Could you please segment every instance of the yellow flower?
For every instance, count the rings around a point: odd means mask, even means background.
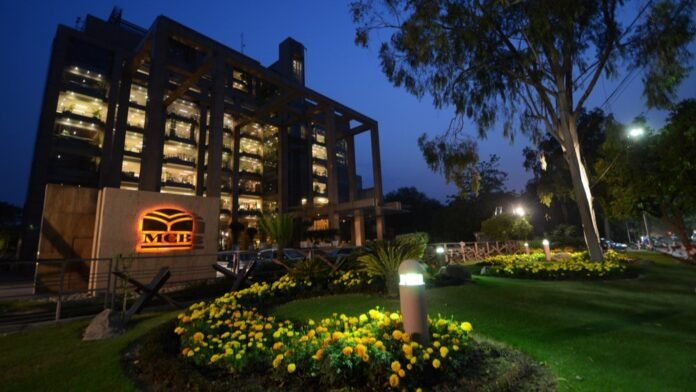
[[[392,334],[392,337],[396,340],[401,340],[403,334],[402,333],[400,330],[394,330]]]
[[[195,342],[199,342],[203,340],[204,338],[204,334],[200,332],[196,332],[193,336],[194,343]]]
[[[405,370],[401,369],[398,372],[399,377],[403,378],[404,376],[405,378]]]
[[[394,321],[397,321],[399,319],[399,315],[396,313],[391,313],[390,315],[390,319]]]
[[[288,365],[287,368],[288,373],[294,373],[296,369],[296,365],[293,363],[292,363]]]
[[[447,355],[449,351],[447,347],[441,347],[440,350],[440,354],[442,358],[445,358]]]
[[[212,363],[214,363],[220,359],[220,356],[217,354],[215,354],[211,356],[210,361]]]
[[[437,369],[438,368],[439,368],[441,364],[439,359],[434,359],[432,362],[432,366]]]
[[[412,354],[412,349],[411,345],[405,344],[403,344],[402,349],[406,357],[410,357]]]
[[[391,368],[394,372],[398,372],[401,368],[401,366],[399,362],[397,361],[393,361],[391,364]]]
[[[473,327],[472,327],[471,323],[467,322],[462,322],[460,326],[461,329],[468,333],[472,331]]]
[[[398,386],[399,384],[399,378],[397,374],[392,374],[389,379],[389,382],[390,386],[394,387],[394,388]]]
[[[314,356],[316,360],[321,360],[321,359],[323,355],[323,349],[318,349],[315,354]]]
[[[365,354],[367,349],[366,348],[363,344],[357,344],[355,348],[355,352],[357,356],[361,356],[361,357]]]
[[[353,350],[353,348],[349,346],[343,348],[342,353],[346,356],[348,356],[352,354]]]
[[[361,356],[361,357],[364,362],[368,362],[370,358],[368,354],[366,353]]]

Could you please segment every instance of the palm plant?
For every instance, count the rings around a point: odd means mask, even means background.
[[[293,237],[295,223],[293,217],[287,214],[270,214],[261,216],[259,223],[262,230],[271,237],[273,241],[277,244],[279,263],[287,268],[283,262],[284,258],[284,248],[292,241]]]
[[[365,254],[361,255],[358,259],[363,271],[371,275],[382,277],[385,281],[386,288],[388,296],[397,296],[398,292],[398,269],[402,261],[409,259],[421,259],[425,248],[424,244],[418,242],[402,241],[396,241],[377,241],[370,246]]]

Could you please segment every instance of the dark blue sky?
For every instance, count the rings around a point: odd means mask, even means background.
[[[381,72],[375,48],[363,49],[353,44],[354,29],[346,2],[338,0],[294,1],[88,1],[34,1],[0,1],[0,47],[3,51],[3,58],[0,62],[0,85],[2,89],[0,117],[2,140],[0,144],[0,175],[3,179],[0,200],[22,205],[24,201],[38,118],[50,53],[50,46],[58,24],[74,25],[76,18],[89,14],[106,19],[114,5],[122,7],[124,19],[148,28],[157,15],[163,14],[235,49],[240,50],[241,34],[244,33],[245,53],[268,66],[277,59],[277,44],[290,35],[306,46],[306,80],[308,86],[379,121],[384,185],[385,193],[402,186],[415,186],[430,196],[443,200],[446,195],[455,193],[454,187],[446,185],[444,179],[427,168],[417,147],[416,138],[425,131],[432,135],[442,132],[449,123],[451,112],[434,110],[428,97],[420,101],[400,89],[392,87]],[[529,177],[522,166],[521,152],[527,141],[523,136],[518,136],[514,144],[502,139],[499,132],[492,131],[487,139],[478,141],[482,158],[494,153],[500,155],[503,169],[509,173],[508,188],[521,190]],[[651,126],[658,127],[663,124],[665,113],[652,111],[646,112],[641,97],[640,75],[604,108],[614,112],[620,121],[627,122],[642,113],[647,115]],[[371,184],[368,137],[364,135],[357,140],[358,172],[366,177],[366,186]],[[599,83],[588,106],[601,105],[617,85],[617,81]],[[693,97],[696,90],[696,73],[680,87],[680,97]]]

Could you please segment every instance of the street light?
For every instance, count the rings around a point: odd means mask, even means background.
[[[590,188],[594,188],[595,185],[597,185],[613,166],[621,155],[628,150],[631,144],[626,144],[626,148],[621,150],[607,167],[604,171],[593,183]],[[638,139],[644,135],[645,131],[643,127],[634,127],[628,130],[628,139]]]
[[[523,216],[525,215],[525,211],[523,207],[519,206],[517,206],[513,211],[515,215],[519,216]]]
[[[644,128],[640,127],[633,127],[635,128],[631,128],[628,132],[628,136],[631,138],[639,138],[643,136],[645,132]]]

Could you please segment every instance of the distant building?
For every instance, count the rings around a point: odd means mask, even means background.
[[[290,37],[279,45],[279,59],[269,67],[162,15],[147,30],[123,20],[117,8],[106,21],[89,15],[78,29],[59,25],[54,41],[40,117],[25,208],[22,258],[31,258],[36,254],[47,184],[60,184],[100,189],[114,188],[219,198],[219,246],[229,247],[229,224],[237,221],[254,228],[261,213],[284,212],[303,219],[315,229],[338,228],[344,239],[361,245],[366,237],[365,221],[375,222],[368,232],[381,239],[383,231],[383,201],[378,129],[377,121],[306,87],[304,46]],[[367,131],[371,135],[373,188],[362,189],[356,175],[354,136]]]

